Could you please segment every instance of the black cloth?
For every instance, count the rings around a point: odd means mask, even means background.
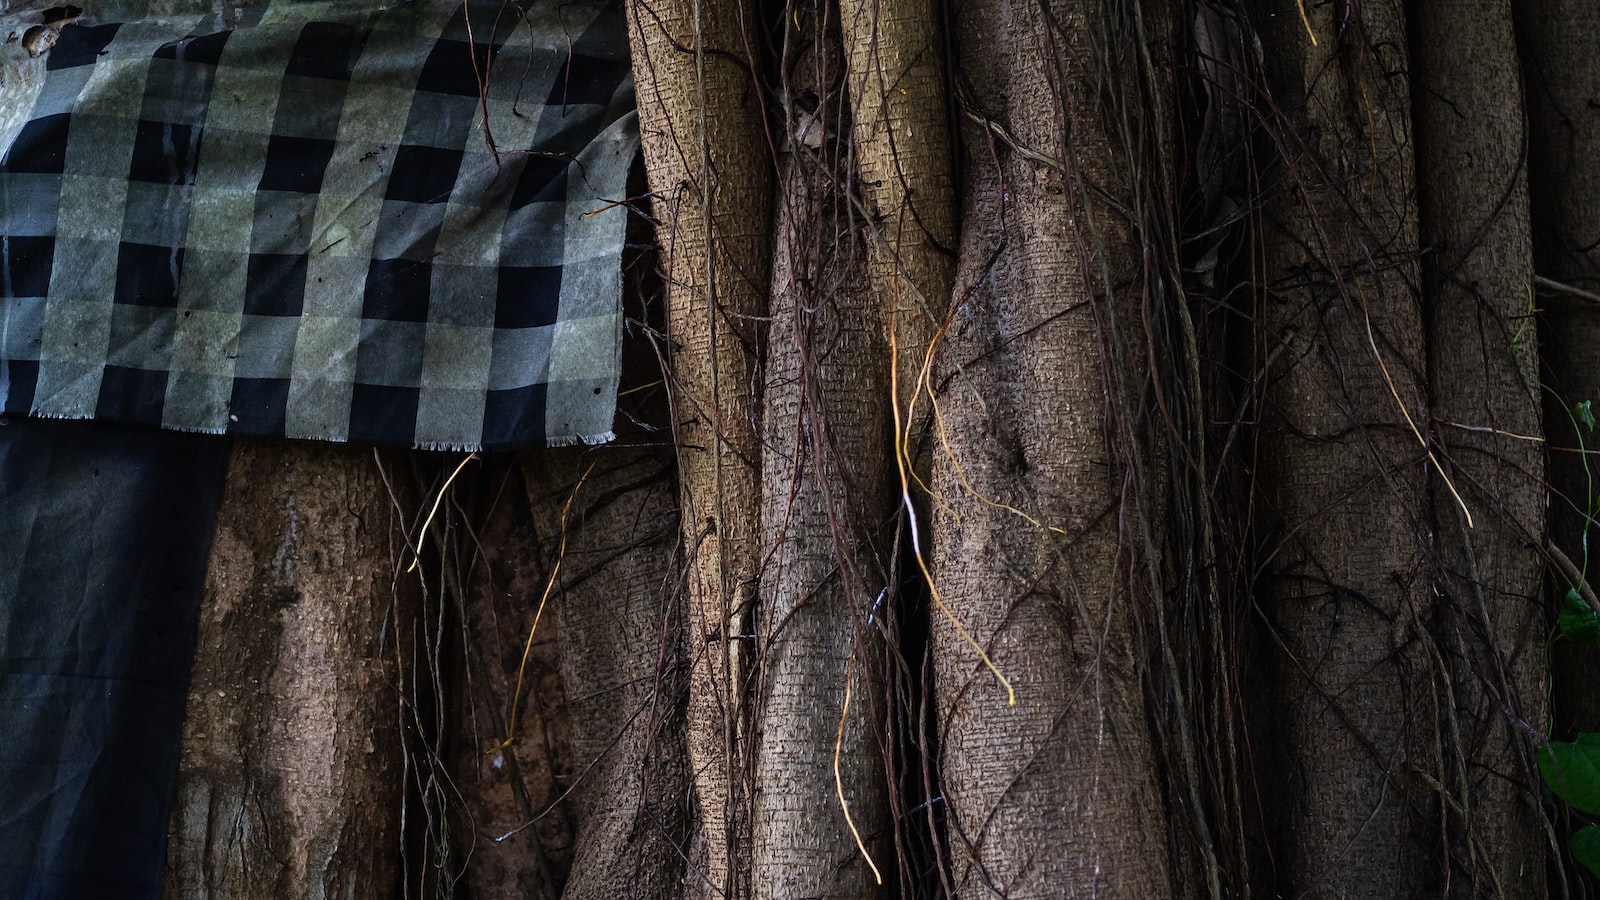
[[[201,592],[226,464],[228,439],[96,423],[0,418],[0,899],[158,898]]]

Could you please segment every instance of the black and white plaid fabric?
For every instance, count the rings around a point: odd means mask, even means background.
[[[0,113],[0,413],[101,418],[180,429],[458,449],[502,449],[610,439],[619,369],[621,260],[627,212],[621,205],[637,144],[625,25],[617,5],[593,0],[355,2],[191,2],[194,14],[173,13],[181,3],[150,1],[95,6],[54,33],[55,43],[33,59],[21,38],[5,43]],[[41,15],[12,8],[0,11],[0,34],[27,35]]]

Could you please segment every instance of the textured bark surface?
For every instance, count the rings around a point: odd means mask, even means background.
[[[390,895],[399,889],[402,797],[405,793],[401,700],[396,689],[411,602],[395,568],[405,550],[372,450],[313,443],[235,442],[207,576],[172,825],[165,896],[173,898],[361,898]]]
[[[471,462],[453,482],[429,533],[439,551],[428,559],[423,573],[436,588],[429,600],[445,607],[426,611],[427,640],[436,642],[439,680],[419,679],[425,694],[440,689],[442,721],[437,746],[449,769],[425,780],[432,794],[430,838],[447,843],[448,855],[435,861],[439,888],[451,884],[477,900],[517,900],[559,897],[574,856],[574,816],[582,811],[560,802],[574,772],[570,720],[559,666],[562,640],[549,608],[534,631],[551,564],[547,536],[531,514],[520,468],[513,457]],[[436,492],[459,459],[442,457]],[[416,762],[419,771],[432,769],[426,756]],[[557,518],[564,497],[555,498]]]
[[[1278,353],[1265,388],[1256,517],[1264,571],[1257,589],[1265,624],[1273,698],[1269,730],[1252,737],[1256,748],[1282,753],[1280,769],[1261,790],[1278,815],[1270,833],[1278,892],[1295,897],[1413,897],[1433,894],[1441,876],[1428,819],[1436,801],[1417,777],[1440,778],[1433,751],[1445,676],[1426,625],[1432,598],[1423,549],[1429,522],[1424,330],[1418,296],[1418,249],[1405,23],[1398,4],[1362,4],[1359,17],[1341,18],[1334,7],[1305,4],[1305,23],[1295,1],[1265,3],[1261,40],[1276,50],[1267,60],[1268,88],[1285,117],[1272,125],[1286,153],[1276,191],[1265,200],[1263,353]]]
[[[918,439],[930,405],[920,379],[934,334],[944,322],[954,275],[956,240],[956,193],[939,10],[931,0],[891,3],[880,0],[848,0],[840,5],[852,119],[851,144],[856,158],[860,192],[868,218],[869,277],[872,291],[882,305],[883,326],[893,332],[902,434]],[[911,399],[920,392],[924,395],[915,410]],[[925,453],[918,467],[926,474]]]
[[[1436,450],[1461,501],[1435,475],[1433,497],[1442,585],[1433,628],[1452,680],[1440,740],[1448,764],[1443,781],[1457,814],[1448,820],[1453,897],[1543,897],[1543,886],[1529,876],[1540,871],[1547,843],[1527,725],[1546,731],[1543,564],[1545,458],[1539,377],[1521,84],[1510,4],[1502,0],[1473,0],[1467,3],[1414,0],[1409,11],[1414,52],[1412,95],[1416,134],[1424,285],[1429,347],[1428,373]]]
[[[1561,284],[1600,294],[1600,89],[1600,6],[1581,0],[1539,0],[1515,5],[1524,57],[1530,141],[1529,153],[1535,256],[1538,273]],[[1546,397],[1546,423],[1551,446],[1551,541],[1582,568],[1586,509],[1594,504],[1594,490],[1577,447],[1595,448],[1595,435],[1592,431],[1576,432],[1566,406],[1600,398],[1600,304],[1567,294],[1542,290],[1538,305],[1547,312],[1547,376],[1554,394]],[[1600,692],[1592,688],[1600,674],[1598,649],[1557,640],[1551,648],[1559,737],[1570,738],[1573,731],[1600,731]],[[1600,532],[1590,526],[1587,537],[1591,548],[1600,540]],[[1557,579],[1559,597],[1570,585]]]
[[[570,900],[679,897],[684,887],[683,847],[687,842],[689,781],[682,744],[682,671],[678,659],[680,588],[674,558],[679,536],[671,447],[604,448],[584,453],[553,451],[523,456],[529,494],[547,568],[559,562],[557,587],[541,628],[559,634],[561,675],[571,733],[571,763],[561,782],[573,791],[566,805],[577,825],[570,874],[561,896]]]
[[[643,147],[665,276],[674,431],[678,449],[682,526],[687,555],[688,587],[685,631],[690,664],[688,743],[700,828],[688,858],[691,895],[745,896],[749,891],[735,875],[733,862],[746,843],[749,803],[744,693],[746,641],[759,561],[760,454],[756,424],[760,335],[769,271],[771,157],[763,117],[763,98],[751,67],[754,13],[737,0],[632,0],[628,7]]]
[[[955,619],[934,616],[934,659],[954,890],[961,897],[1158,897],[1170,892],[1167,842],[1141,685],[1130,562],[1118,541],[1127,528],[1108,418],[1116,333],[1138,315],[1137,254],[1129,228],[1093,190],[1120,192],[1129,175],[1115,171],[1092,61],[1111,11],[1092,2],[969,4],[958,11],[958,76],[971,86],[962,108],[971,171],[950,332],[940,351],[942,433],[949,445],[934,449],[933,582]],[[956,623],[962,624],[1016,689],[1014,708],[998,678],[984,667]]]
[[[241,444],[215,545],[171,848],[173,897],[566,896],[575,898],[1182,897],[1538,897],[1553,854],[1525,737],[1544,728],[1538,560],[1544,514],[1528,224],[1507,0],[1322,3],[1270,0],[1191,7],[1092,0],[951,3],[948,80],[940,5],[929,0],[762,7],[743,0],[630,0],[628,12],[666,316],[630,324],[660,365],[624,392],[670,394],[671,414],[628,410],[627,446],[533,454],[469,467],[430,532],[426,578],[396,576],[410,560],[369,450]],[[1516,8],[1529,94],[1531,219],[1539,274],[1600,293],[1600,14],[1590,2],[1535,0]],[[1600,399],[1600,312],[1545,285],[1549,380],[1567,403]],[[1589,483],[1562,403],[1549,405],[1553,541],[1578,563]],[[1580,665],[1556,678],[1562,735],[1600,728],[1590,648],[1560,643]],[[1190,95],[1161,88],[1187,58],[1196,71]],[[959,189],[950,149],[952,117],[965,143]],[[548,582],[553,586],[524,668],[524,644]],[[914,547],[933,572],[925,608]],[[433,499],[402,496],[407,518]],[[1189,308],[1228,322],[1194,326]]]
[[[861,835],[876,866],[892,868],[884,758],[879,636],[866,624],[876,599],[888,588],[882,524],[892,519],[887,417],[887,348],[875,299],[863,277],[866,251],[839,172],[841,62],[836,47],[815,43],[837,23],[818,21],[826,7],[805,18],[790,39],[793,56],[782,95],[790,115],[788,152],[782,156],[764,398],[762,544],[769,552],[762,569],[758,644],[761,661],[755,714],[756,756],[751,876],[755,897],[875,897],[879,879],[858,850],[850,825]]]

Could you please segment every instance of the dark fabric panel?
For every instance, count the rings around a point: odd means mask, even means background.
[[[227,458],[227,439],[93,423],[0,418],[0,898],[158,898],[200,596]]]

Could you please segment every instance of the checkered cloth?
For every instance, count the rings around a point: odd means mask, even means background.
[[[117,420],[185,430],[380,443],[439,449],[499,449],[610,440],[619,372],[621,260],[627,212],[621,205],[637,145],[625,26],[617,4],[580,0],[360,3],[190,1],[192,15],[173,14],[174,1],[99,4],[59,31],[56,43],[32,60],[20,39],[4,44],[0,136],[0,413]],[[0,10],[0,33],[22,35],[42,17]]]

